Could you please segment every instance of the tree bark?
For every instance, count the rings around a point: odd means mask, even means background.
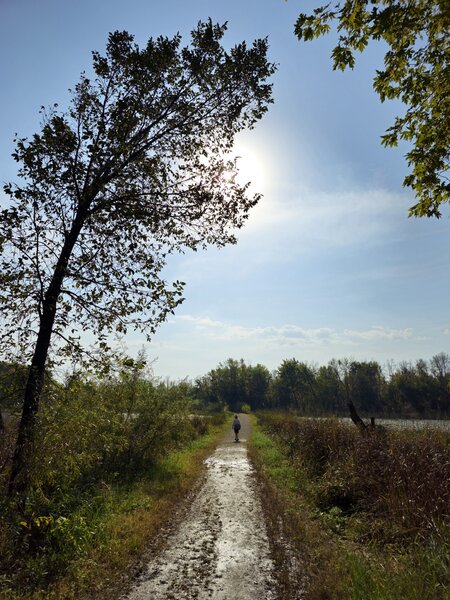
[[[28,487],[29,479],[29,455],[33,446],[36,415],[38,410],[40,397],[44,381],[45,366],[50,344],[51,335],[53,328],[55,312],[47,307],[43,312],[34,354],[28,375],[24,396],[24,400],[21,419],[19,426],[18,435],[13,458],[8,490],[9,496],[16,494],[22,495]]]
[[[349,400],[347,404],[350,412],[350,417],[354,424],[358,427],[362,434],[363,433],[367,433],[367,426],[358,414],[354,405],[353,401]]]
[[[15,496],[23,497],[29,485],[29,462],[33,446],[37,411],[44,382],[45,370],[55,319],[57,303],[61,292],[63,281],[67,271],[67,266],[74,246],[81,230],[82,223],[81,219],[76,219],[70,233],[67,237],[63,246],[50,283],[43,301],[42,310],[38,335],[25,389],[21,420],[19,426],[18,435],[12,461],[12,466],[9,480],[8,493],[9,497]]]

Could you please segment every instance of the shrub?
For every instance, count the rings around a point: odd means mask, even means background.
[[[310,487],[311,497],[320,510],[330,512],[336,507],[345,514],[359,512],[374,523],[383,523],[378,532],[386,539],[401,536],[425,536],[440,529],[441,525],[450,521],[450,434],[434,430],[392,430],[387,432],[376,430],[364,436],[353,426],[333,419],[302,419],[286,417],[271,417],[267,415],[261,421],[269,432],[280,441],[286,454],[297,467],[308,473],[312,483]]]
[[[209,419],[202,416],[194,415],[190,418],[190,422],[193,428],[197,435],[204,435],[208,433],[209,429]]]
[[[211,425],[215,426],[219,426],[223,424],[227,418],[227,414],[223,411],[221,411],[211,416],[210,421]]]
[[[206,432],[208,423],[200,418],[194,425],[189,418],[190,406],[181,388],[154,384],[136,377],[119,376],[106,380],[84,380],[80,377],[74,377],[64,386],[55,383],[49,391],[40,412],[34,451],[30,466],[30,486],[26,502],[18,511],[16,506],[0,496],[0,553],[3,559],[0,568],[0,581],[16,577],[15,570],[32,585],[46,585],[52,576],[60,575],[70,562],[89,548],[92,537],[100,534],[97,516],[109,496],[106,492],[116,480],[123,483],[134,478],[140,478],[153,468],[167,453]],[[0,458],[5,462],[10,451],[9,438],[15,438],[15,432],[11,428],[0,438]],[[0,473],[2,487],[6,489],[7,471]],[[21,563],[22,567],[18,570],[14,565]]]

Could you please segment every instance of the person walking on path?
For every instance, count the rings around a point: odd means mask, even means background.
[[[235,442],[239,442],[239,438],[238,436],[240,428],[241,430],[241,425],[239,419],[237,415],[235,415],[232,426],[233,431],[234,429],[235,437]]]

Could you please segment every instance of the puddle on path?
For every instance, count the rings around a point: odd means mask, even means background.
[[[275,600],[275,585],[271,574],[273,567],[269,554],[269,545],[261,506],[251,465],[248,460],[245,439],[238,443],[233,443],[230,430],[230,439],[221,444],[206,461],[207,471],[204,483],[197,494],[178,529],[168,537],[165,549],[147,565],[146,569],[126,599],[131,600],[181,600],[186,599],[211,600],[230,600],[236,598],[240,600]],[[243,433],[248,432],[249,422],[244,416],[243,423]]]

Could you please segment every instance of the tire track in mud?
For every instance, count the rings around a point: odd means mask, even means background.
[[[157,556],[151,560],[125,600],[173,600],[196,599],[228,600],[236,598],[240,600],[275,600],[275,583],[272,575],[273,567],[269,552],[269,543],[253,470],[247,457],[245,438],[241,437],[241,443],[234,443],[231,431],[206,462],[207,468],[204,482],[197,493],[178,528],[168,536],[165,546]],[[249,432],[250,424],[248,417],[242,415],[241,422],[243,426],[242,433]]]

